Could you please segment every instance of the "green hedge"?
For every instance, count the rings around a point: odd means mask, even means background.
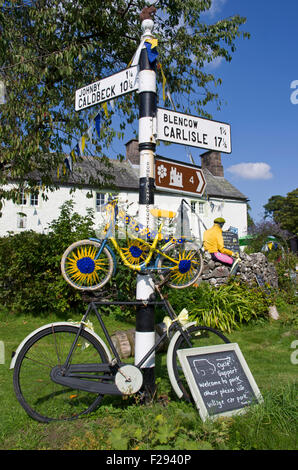
[[[60,263],[61,257],[67,246],[75,241],[93,236],[93,216],[90,210],[85,217],[73,212],[73,201],[67,201],[62,205],[59,217],[50,224],[48,234],[42,234],[31,231],[25,231],[21,233],[0,238],[0,299],[2,306],[7,312],[15,314],[28,314],[44,316],[51,312],[68,319],[69,311],[81,310],[83,306],[80,294],[69,286],[62,277],[60,269]]]

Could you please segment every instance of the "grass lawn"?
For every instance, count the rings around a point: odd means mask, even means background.
[[[0,435],[0,449],[32,450],[33,449],[46,450],[63,449],[84,450],[151,449],[207,450],[274,449],[293,450],[297,444],[297,394],[295,390],[295,383],[298,365],[293,363],[293,341],[297,340],[298,332],[293,322],[286,320],[290,312],[286,312],[285,317],[277,321],[262,321],[242,328],[227,335],[231,341],[238,343],[264,399],[264,403],[250,408],[246,414],[231,418],[219,419],[214,422],[202,422],[195,406],[177,399],[165,374],[165,354],[156,355],[156,372],[158,388],[155,400],[150,405],[139,405],[133,397],[125,400],[120,397],[105,397],[100,407],[88,416],[72,422],[57,422],[44,425],[32,420],[21,407],[15,397],[12,381],[12,372],[9,368],[11,353],[26,335],[43,324],[59,320],[53,316],[43,320],[31,317],[0,316],[0,340],[5,344],[5,363],[0,365],[0,398],[1,406]],[[135,324],[112,316],[104,318],[110,332],[133,328]],[[94,319],[95,330],[100,334],[100,327],[96,328],[96,319]]]

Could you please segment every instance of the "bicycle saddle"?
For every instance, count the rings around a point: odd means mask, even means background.
[[[152,209],[151,208],[150,213],[155,217],[172,218],[173,218],[176,216],[176,212],[167,210],[159,209],[154,209],[156,208]]]

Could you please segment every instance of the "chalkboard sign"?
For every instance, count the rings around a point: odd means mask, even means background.
[[[238,234],[234,233],[231,231],[223,231],[222,234],[224,242],[224,247],[231,250],[232,251],[240,253],[239,241]]]
[[[246,411],[250,405],[263,401],[261,394],[244,358],[237,343],[229,343],[220,345],[201,347],[190,349],[183,349],[177,351],[180,362],[191,392],[201,417],[204,421],[208,418],[215,418],[219,416],[230,416],[236,413],[241,413]]]

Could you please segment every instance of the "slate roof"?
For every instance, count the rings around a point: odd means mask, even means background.
[[[106,188],[128,190],[138,190],[139,186],[139,166],[134,166],[127,160],[121,161],[114,159],[102,158],[86,156],[81,159],[75,164],[71,173],[67,171],[66,175],[57,178],[56,170],[52,172],[52,176],[56,185],[76,185],[94,187],[98,186],[95,180],[103,183],[107,179],[106,183],[101,187]],[[203,171],[206,182],[206,191],[208,196],[230,199],[235,199],[247,201],[248,198],[223,177],[215,176],[205,167]],[[30,176],[34,179],[39,180],[38,171],[32,172]]]
[[[96,179],[103,184],[106,178],[107,180],[103,187],[109,187],[114,186],[115,188],[128,189],[138,189],[139,185],[139,181],[138,172],[131,166],[129,162],[110,159],[101,160],[101,158],[93,157],[84,157],[80,162],[74,165],[73,172],[68,174],[67,181],[70,185],[84,181],[88,185],[93,185],[93,180]]]
[[[92,180],[102,175],[99,179],[103,181],[105,176],[109,178],[105,186],[108,187],[114,186],[115,188],[137,190],[139,187],[139,166],[132,166],[127,160],[121,161],[107,158],[104,162],[101,158],[93,157],[85,157],[77,164],[75,164],[74,171],[67,177],[67,182],[71,184],[75,184],[82,181],[92,186]],[[229,199],[248,200],[248,198],[230,183],[226,178],[213,175],[206,167],[203,171],[206,182],[206,191],[208,196],[224,198]],[[108,162],[109,167],[106,166]]]

